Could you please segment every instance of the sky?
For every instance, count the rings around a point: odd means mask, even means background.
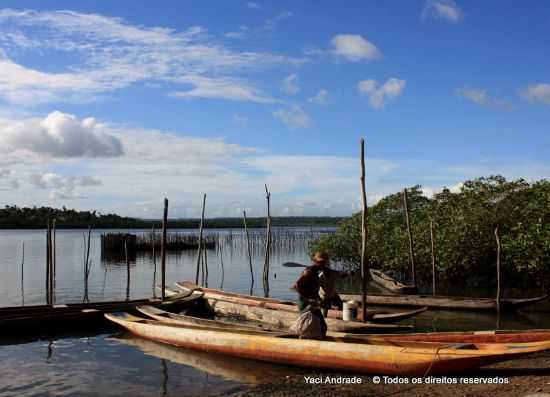
[[[1,1],[0,8],[0,205],[65,207],[146,218],[161,217],[164,196],[170,200],[170,217],[199,217],[203,193],[207,194],[206,217],[265,215],[265,184],[271,192],[272,216],[316,215],[346,216],[360,209],[359,140],[365,138],[367,196],[370,205],[388,194],[419,183],[427,196],[445,187],[457,190],[464,180],[496,174],[533,181],[550,177],[550,8],[543,2],[441,0],[397,1],[184,1]]]

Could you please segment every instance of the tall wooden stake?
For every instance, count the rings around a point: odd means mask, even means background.
[[[247,247],[249,264],[251,276],[251,290],[253,289],[254,279],[252,261],[251,252],[250,241],[249,232],[247,226],[246,211],[243,211],[243,218],[245,231],[247,242]]]
[[[46,268],[46,302],[48,306],[50,303],[50,286],[51,256],[51,235],[50,222],[49,217],[47,221],[46,244],[46,255],[47,259]]]
[[[496,262],[497,272],[497,282],[496,303],[497,313],[500,314],[501,287],[501,259],[500,261],[501,253],[501,246],[499,230],[498,224],[495,229],[495,235],[497,247],[497,258]]]
[[[203,199],[202,212],[199,230],[199,236],[198,247],[197,260],[196,273],[195,284],[198,284],[199,278],[199,271],[201,263],[202,245],[203,226],[204,222],[205,204],[206,198],[206,194],[203,194]]]
[[[55,295],[56,273],[56,220],[54,217],[52,224],[52,248],[51,281],[51,296],[52,304],[55,304]]]
[[[22,251],[21,270],[21,291],[22,303],[23,307],[25,305],[24,296],[24,268],[25,250],[25,246],[23,241],[22,246]]]
[[[270,193],[266,184],[265,186],[267,205],[267,221],[266,236],[265,253],[263,274],[264,288],[264,296],[267,297],[269,296],[269,276],[270,260],[271,238],[271,227],[270,204]]]
[[[361,174],[360,179],[362,206],[362,238],[361,255],[362,301],[362,318],[365,323],[367,320],[367,281],[369,277],[369,269],[367,253],[368,229],[368,212],[365,183],[365,172],[364,139],[362,138],[360,142],[360,168]]]
[[[430,220],[430,227],[431,247],[432,269],[432,292],[435,297],[436,293],[436,251],[435,244],[436,246],[435,231],[435,227],[433,223],[433,220]]]
[[[152,284],[153,292],[153,297],[156,298],[156,269],[157,271],[156,262],[156,255],[155,248],[156,240],[156,236],[154,224],[152,226],[151,236],[152,240],[152,256],[154,269],[153,276],[153,286]]]
[[[127,238],[124,239],[124,244],[125,258],[127,270],[127,279],[126,296],[126,300],[129,300],[130,296],[130,263],[128,253]]]
[[[412,283],[415,288],[417,286],[416,281],[415,253],[414,252],[414,241],[412,235],[410,224],[410,215],[408,205],[407,195],[407,191],[405,188],[403,191],[403,200],[405,211],[407,230],[408,234],[409,248],[409,259],[411,267],[412,279]]]
[[[166,251],[167,229],[168,205],[168,200],[166,197],[164,200],[164,207],[162,227],[161,255],[161,284],[162,288],[161,293],[161,300],[164,301],[165,299],[165,290],[166,282],[165,278],[166,272]]]

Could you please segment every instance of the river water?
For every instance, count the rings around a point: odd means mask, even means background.
[[[26,340],[0,340],[0,395],[26,396],[41,395],[69,395],[196,396],[233,392],[248,385],[298,373],[298,369],[184,350],[143,340],[119,331],[115,326],[104,329],[90,330],[88,334],[70,332]],[[45,264],[46,240],[44,230],[18,231],[0,230],[0,306],[45,304]],[[88,297],[90,301],[119,300],[150,297],[158,293],[153,286],[160,281],[160,256],[153,257],[149,252],[130,257],[129,289],[125,257],[111,258],[101,255],[100,235],[105,231],[92,231],[90,251],[91,269],[88,281]],[[547,314],[548,303],[541,303],[521,313],[497,318],[492,314],[439,311],[428,311],[409,321],[418,331],[445,330],[550,328],[550,320]],[[207,250],[208,283],[210,287],[245,293],[251,292],[251,278],[244,235],[242,230],[207,230],[218,240],[220,249]],[[280,266],[286,261],[308,263],[308,241],[326,230],[303,228],[283,228],[275,230],[270,275],[270,296],[295,300],[295,293],[289,290],[301,269]],[[84,280],[84,230],[58,230],[56,237],[56,303],[82,302],[85,293]],[[195,279],[197,254],[195,250],[167,254],[166,269],[167,286],[176,281]],[[263,296],[262,269],[264,259],[263,230],[251,230],[254,277],[253,294]],[[145,229],[120,232],[149,233]],[[194,233],[184,230],[169,232]]]

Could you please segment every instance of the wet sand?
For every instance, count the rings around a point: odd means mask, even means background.
[[[447,377],[447,381],[455,380],[460,383],[463,378],[471,379],[490,380],[501,383],[483,384],[412,384],[412,378],[402,378],[401,381],[408,381],[408,384],[385,384],[381,376],[380,384],[374,384],[372,376],[360,376],[361,384],[307,384],[304,376],[311,376],[325,380],[327,376],[331,379],[340,377],[347,378],[354,378],[353,374],[344,374],[312,372],[305,375],[293,375],[232,394],[230,396],[262,397],[273,396],[280,397],[295,396],[306,397],[351,396],[355,397],[362,396],[377,397],[390,396],[433,397],[478,396],[488,397],[550,397],[550,352],[545,352],[486,367],[472,372]],[[442,377],[433,377],[431,381],[444,379]]]

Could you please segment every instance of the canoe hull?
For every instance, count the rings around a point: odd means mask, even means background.
[[[109,319],[141,337],[177,346],[258,360],[303,367],[367,373],[408,376],[423,376],[427,374],[437,374],[463,371],[550,348],[550,344],[522,348],[510,349],[504,346],[495,345],[487,351],[438,348],[412,348],[388,345],[376,345],[297,339],[280,338],[246,333],[211,330],[206,327],[174,326],[163,325],[157,322],[134,318],[124,313],[104,315]]]

